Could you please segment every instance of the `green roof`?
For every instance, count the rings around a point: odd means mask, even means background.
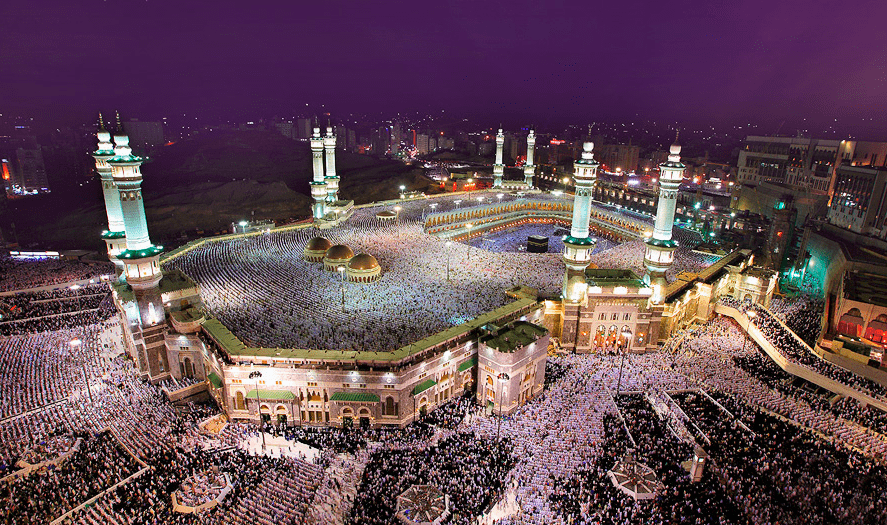
[[[222,386],[222,381],[220,377],[214,372],[212,372],[208,375],[208,379],[215,388],[221,388]]]
[[[563,243],[568,244],[583,246],[591,246],[595,245],[595,241],[588,237],[583,238],[579,238],[571,236],[567,236],[563,239]]]
[[[665,248],[677,248],[677,242],[673,240],[663,240],[651,238],[644,240],[645,244],[656,247]]]
[[[214,318],[208,318],[201,326],[206,333],[221,346],[224,351],[230,355],[236,355],[245,354],[246,347],[232,332],[219,321]]]
[[[250,390],[246,396],[247,399],[274,400],[290,400],[295,399],[295,395],[293,392],[286,390],[272,390],[260,389],[258,390]]]
[[[494,348],[499,352],[505,352],[510,353],[515,351],[519,347],[528,346],[547,333],[546,329],[528,322],[518,321],[499,330],[492,334],[487,335],[481,338],[481,342],[492,348]]]
[[[113,232],[105,230],[102,234],[101,239],[106,240],[119,239],[125,237],[125,231]]]
[[[473,367],[477,364],[478,360],[477,354],[459,365],[458,369],[459,373]]]
[[[417,395],[427,390],[438,383],[433,379],[428,379],[416,385],[413,390],[413,395]]]
[[[379,402],[380,400],[379,396],[373,393],[361,392],[334,392],[330,398],[330,401],[349,402]]]
[[[118,259],[138,259],[155,256],[163,252],[163,246],[151,246],[141,250],[125,250],[118,255]]]

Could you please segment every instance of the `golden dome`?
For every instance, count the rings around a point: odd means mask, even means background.
[[[327,250],[325,255],[325,259],[332,260],[346,260],[351,259],[354,255],[353,251],[349,247],[345,245],[334,245]]]
[[[352,270],[369,270],[377,268],[379,265],[376,259],[371,255],[362,252],[351,259],[348,264],[348,268]]]
[[[332,244],[329,240],[322,237],[315,237],[310,240],[306,245],[305,250],[316,251],[324,251],[324,252],[330,248]]]

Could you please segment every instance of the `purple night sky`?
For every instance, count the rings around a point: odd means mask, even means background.
[[[845,4],[817,0],[685,1],[491,1],[443,0],[435,2],[324,0],[313,1],[73,0],[5,0],[0,3],[0,65],[4,78],[0,88],[0,111],[90,121],[97,109],[118,107],[135,117],[152,118],[185,112],[210,118],[297,114],[308,104],[340,112],[445,111],[478,118],[544,122],[586,122],[597,119],[666,119],[700,123],[778,122],[784,120],[826,127],[836,119],[855,130],[876,132],[887,109],[887,44],[883,29],[887,6],[883,0]]]

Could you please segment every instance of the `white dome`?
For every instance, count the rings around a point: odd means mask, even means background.
[[[593,151],[594,143],[589,141],[590,142],[584,142],[583,147],[583,151],[587,152],[591,152]]]

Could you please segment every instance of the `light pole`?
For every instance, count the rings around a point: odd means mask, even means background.
[[[452,242],[450,241],[446,241],[445,244],[447,255],[447,279],[449,282],[450,278],[450,258],[451,252],[449,248],[451,246]]]
[[[341,279],[342,303],[342,312],[345,313],[345,266],[341,265],[337,267],[337,271],[339,272]]]
[[[621,390],[621,380],[624,363],[625,353],[625,349],[623,344],[619,341],[617,341],[617,346],[620,350],[621,355],[621,359],[619,373],[617,383],[617,398],[620,394]],[[626,337],[630,337],[631,333],[627,331],[623,331],[621,334],[623,342]]]
[[[260,420],[260,432],[262,436],[262,447],[263,453],[266,448],[264,430],[264,422],[261,411],[261,400],[260,395],[259,384],[258,379],[262,377],[262,373],[256,369],[248,375],[249,379],[256,379],[256,384],[257,410]]]
[[[399,186],[400,190],[400,198],[403,200],[405,197],[405,189],[406,189],[404,185],[401,185]]]
[[[396,213],[396,222],[399,226],[399,212],[400,212],[402,208],[399,206],[395,206],[394,209]]]
[[[84,360],[81,354],[77,357],[74,356],[74,349],[80,350],[82,343],[80,339],[74,339],[69,342],[69,344],[72,350],[72,358],[76,359],[80,362],[83,374],[85,384],[89,395],[90,403],[93,407],[95,406],[91,392],[91,388],[89,384],[89,381],[85,364],[85,358]]]
[[[497,430],[496,441],[499,441],[501,422],[502,419],[503,393],[504,384],[511,378],[507,373],[501,372],[497,377],[499,381],[500,388],[499,397],[499,418],[497,424]]]
[[[471,248],[470,241],[470,232],[472,227],[472,223],[466,223],[467,235],[467,260],[471,261],[470,260],[470,249]]]
[[[471,198],[471,188],[473,185],[473,178],[469,178],[468,180],[467,178],[468,186],[468,193],[467,195],[469,204],[470,204]]]

